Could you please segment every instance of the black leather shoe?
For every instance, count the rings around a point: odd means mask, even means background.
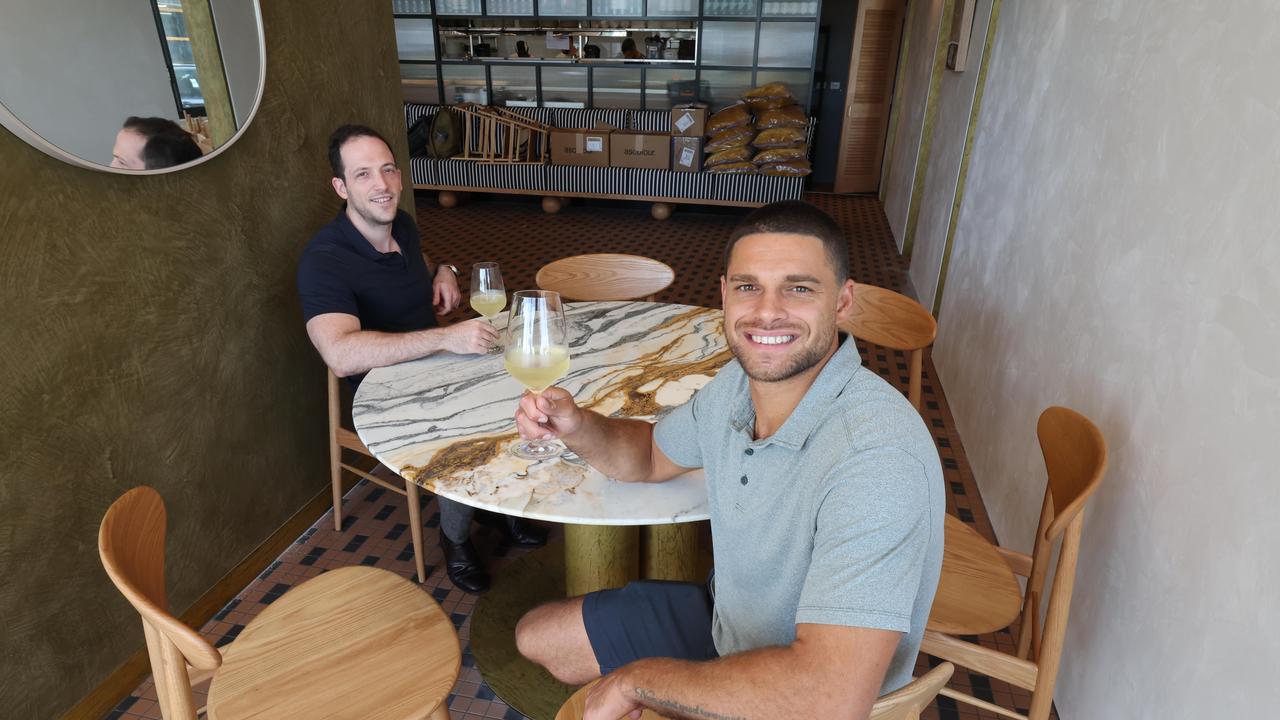
[[[499,528],[508,542],[515,546],[523,548],[535,548],[545,545],[548,535],[548,530],[544,527],[528,522],[519,517],[485,511],[478,511],[474,516],[475,521],[487,526]]]
[[[460,543],[455,543],[441,533],[440,544],[444,554],[447,575],[454,585],[466,592],[476,594],[483,593],[490,588],[490,577],[481,562],[477,552],[470,540]]]

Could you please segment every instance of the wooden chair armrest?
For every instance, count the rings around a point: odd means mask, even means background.
[[[1009,565],[1015,574],[1024,577],[1028,577],[1031,575],[1033,562],[1031,556],[1020,552],[997,546],[996,549]]]

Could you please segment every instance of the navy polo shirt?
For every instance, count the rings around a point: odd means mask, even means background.
[[[297,281],[305,322],[325,313],[342,313],[357,317],[363,330],[390,332],[407,332],[438,326],[432,302],[432,275],[422,254],[420,238],[413,218],[401,209],[392,223],[392,235],[402,252],[380,253],[357,231],[343,209],[336,218],[317,232],[304,250],[297,270]],[[358,386],[361,376],[349,378],[353,386]]]

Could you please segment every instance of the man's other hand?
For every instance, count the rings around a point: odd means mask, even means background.
[[[433,305],[437,314],[446,314],[451,312],[460,305],[461,295],[454,273],[447,267],[440,265],[437,270],[433,285]]]
[[[441,329],[443,340],[442,345],[445,350],[459,354],[485,354],[498,342],[499,332],[491,325],[482,319],[473,319],[446,327]]]
[[[526,391],[521,398],[515,417],[518,431],[523,439],[552,439],[576,432],[582,423],[583,412],[575,403],[571,394],[562,388],[552,386],[537,395]]]
[[[620,718],[640,718],[644,707],[627,694],[626,684],[621,671],[617,671],[603,678],[589,691],[582,720],[616,720]]]

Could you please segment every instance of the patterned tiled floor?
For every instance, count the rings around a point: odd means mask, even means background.
[[[718,284],[724,241],[743,213],[678,210],[666,223],[651,220],[646,206],[637,204],[573,204],[555,216],[543,214],[536,199],[479,199],[445,211],[431,199],[422,196],[417,203],[419,225],[430,257],[466,268],[476,261],[499,261],[508,290],[534,287],[533,278],[539,265],[558,257],[587,252],[628,252],[657,258],[673,266],[678,280],[657,298],[662,301],[719,307]],[[348,494],[343,507],[343,532],[335,532],[328,512],[200,631],[215,644],[229,643],[261,609],[288,589],[330,568],[356,564],[374,565],[416,580],[403,499],[362,482]],[[453,587],[440,567],[442,556],[436,543],[438,520],[434,501],[425,493],[427,589],[454,621],[464,646],[463,670],[448,704],[455,720],[525,717],[495,697],[483,680],[469,651],[469,622],[475,599]],[[851,237],[851,269],[856,280],[908,292],[905,260],[897,254],[882,208],[876,199],[811,194],[806,199],[831,213]],[[935,437],[948,486],[948,510],[994,541],[994,536],[941,388],[935,382],[931,359],[926,352],[924,375],[925,419]],[[1007,707],[1027,708],[1028,693],[959,670],[951,685]],[[902,353],[858,343],[865,364],[899,387],[906,388],[907,359]],[[157,720],[161,717],[150,680],[118,705],[108,719]],[[477,525],[472,536],[494,570],[524,552],[507,546],[497,532]],[[940,697],[924,716],[925,720],[986,720],[998,717]],[[1012,650],[1012,635],[1006,632],[970,639],[1000,649]],[[448,320],[471,316],[468,311],[458,311]],[[929,659],[921,657],[918,670],[928,668]],[[470,278],[462,277],[464,294]]]

